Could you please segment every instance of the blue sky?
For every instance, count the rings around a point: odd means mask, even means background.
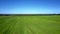
[[[56,14],[59,13],[60,15],[60,0],[0,0],[0,14],[54,14],[52,13]]]

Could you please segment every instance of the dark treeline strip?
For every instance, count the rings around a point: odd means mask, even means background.
[[[0,16],[44,16],[55,15],[60,15],[60,14],[0,14]]]

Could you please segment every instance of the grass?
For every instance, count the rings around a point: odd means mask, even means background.
[[[0,16],[0,34],[60,34],[60,16]]]

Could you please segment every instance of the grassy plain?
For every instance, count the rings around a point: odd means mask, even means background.
[[[0,34],[60,34],[60,16],[0,16]]]

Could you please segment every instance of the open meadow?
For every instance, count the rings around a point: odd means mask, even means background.
[[[56,16],[58,15],[54,16],[0,16],[0,34],[60,34],[60,16]]]

